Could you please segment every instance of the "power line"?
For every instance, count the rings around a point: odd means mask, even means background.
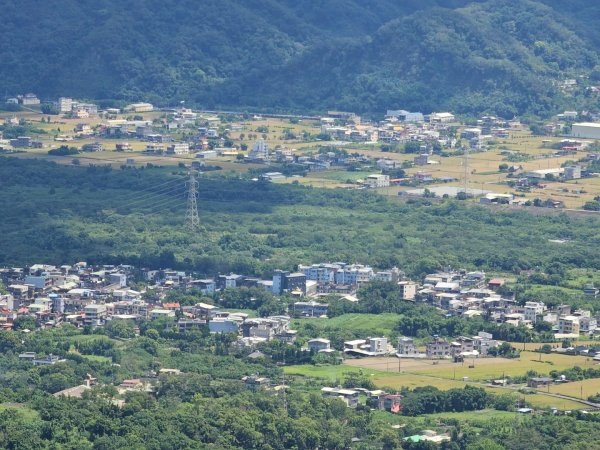
[[[129,202],[115,206],[115,209],[129,208],[136,205],[136,207],[154,199],[161,198],[177,192],[182,190],[183,186],[173,186],[159,191],[148,194]],[[109,215],[117,214],[116,212]]]
[[[166,182],[156,185],[150,186],[146,188],[140,190],[132,191],[129,192],[120,197],[120,199],[126,198],[130,196],[133,198],[140,194],[144,193],[145,192],[151,192],[151,191],[160,187],[172,184],[178,184],[182,182],[184,180],[180,179],[173,179]]]

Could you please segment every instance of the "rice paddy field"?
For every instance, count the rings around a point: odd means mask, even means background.
[[[543,391],[552,393],[565,395],[578,398],[586,399],[590,396],[600,394],[600,379],[590,379],[579,381],[568,382],[554,385],[541,389]]]
[[[542,393],[524,394],[519,392],[517,388],[500,388],[469,381],[440,378],[435,376],[421,374],[393,372],[390,365],[390,371],[362,368],[344,364],[342,365],[324,365],[318,366],[306,365],[288,366],[283,369],[288,375],[297,376],[308,379],[318,379],[326,384],[335,385],[341,384],[348,373],[361,373],[371,379],[377,387],[398,390],[404,387],[411,389],[418,387],[433,386],[439,389],[444,390],[455,388],[462,388],[468,384],[482,387],[492,393],[500,395],[505,394],[513,394],[517,398],[530,404],[535,408],[545,409],[556,408],[563,410],[572,410],[589,408],[585,404],[577,402],[579,391],[574,399],[565,399],[549,396]],[[571,395],[566,393],[559,392],[565,395]]]
[[[401,371],[409,373],[430,376],[444,379],[478,381],[498,379],[510,376],[521,376],[532,370],[546,375],[555,370],[560,371],[576,366],[584,368],[597,366],[597,362],[588,357],[537,353],[529,351],[523,351],[518,359],[498,358],[482,358],[468,359],[461,363],[455,363],[449,360],[441,360],[437,361],[427,360],[401,359]],[[398,358],[385,358],[369,358],[346,360],[345,364],[370,370],[381,370],[385,371],[386,367],[392,367],[394,371],[398,371]]]

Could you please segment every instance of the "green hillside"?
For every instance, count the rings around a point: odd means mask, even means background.
[[[95,0],[63,0],[59,2],[39,2],[31,0],[6,0],[3,4],[0,25],[0,92],[10,95],[30,90],[48,98],[64,95],[102,99],[146,100],[165,105],[183,100],[204,107],[263,107],[296,110],[337,108],[376,113],[395,106],[428,111],[450,108],[467,114],[489,110],[506,116],[526,112],[545,114],[557,108],[579,105],[593,107],[598,100],[584,96],[585,85],[600,77],[597,47],[600,35],[596,25],[600,10],[592,1],[576,0],[561,3],[555,0],[496,1],[438,0],[373,1],[343,0],[294,2],[290,0]],[[561,79],[591,75],[592,79],[580,78],[582,86],[575,93],[562,94],[557,86]]]

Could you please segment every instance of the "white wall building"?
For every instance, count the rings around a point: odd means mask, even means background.
[[[175,155],[184,154],[188,154],[189,152],[189,144],[187,143],[173,143],[167,147],[167,154],[177,154]]]
[[[365,184],[371,188],[375,188],[390,187],[390,180],[389,175],[374,174],[366,177],[365,180]]]
[[[255,160],[269,160],[269,150],[268,143],[262,140],[258,140],[254,145],[249,155],[249,158]]]
[[[572,125],[572,129],[571,136],[579,138],[600,139],[600,123],[582,122],[584,123],[577,123]]]

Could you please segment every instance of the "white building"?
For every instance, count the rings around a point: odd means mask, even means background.
[[[563,177],[564,175],[565,180],[569,180],[580,179],[581,177],[581,166],[577,165],[571,165],[565,167]]]
[[[429,118],[431,124],[432,123],[445,123],[454,122],[456,117],[452,114],[447,112],[442,112],[440,113],[432,113]]]
[[[91,305],[87,305],[84,310],[84,324],[91,326],[98,326],[103,325],[106,319],[107,315],[107,309],[105,305],[93,304]]]
[[[537,321],[542,319],[543,313],[546,305],[542,302],[526,302],[524,309],[524,317],[526,321],[530,321],[532,323],[536,323]]]
[[[269,159],[269,150],[268,143],[262,140],[258,140],[254,145],[249,155],[249,158],[255,160],[261,160],[265,161]]]
[[[310,351],[317,353],[322,352],[326,352],[330,350],[330,340],[322,338],[316,338],[308,341],[308,347]]]
[[[138,112],[149,112],[153,111],[153,105],[149,103],[136,103],[128,105],[125,109],[125,111]]]
[[[575,316],[567,315],[569,316],[563,316],[559,317],[558,322],[558,328],[559,326],[558,334],[572,334],[579,335],[580,329],[579,318]]]
[[[571,136],[579,138],[600,139],[600,123],[582,122],[584,123],[577,123],[572,125]]]
[[[339,270],[335,272],[335,280],[336,284],[347,285],[358,285],[372,281],[375,277],[374,271],[371,267],[362,265],[351,265]]]
[[[378,174],[374,174],[366,177],[365,179],[365,183],[368,187],[372,188],[376,188],[389,187],[390,185],[390,180],[389,175]]]
[[[315,281],[319,284],[326,284],[335,282],[335,276],[338,270],[339,270],[343,267],[338,264],[314,264],[310,266],[299,265],[298,270],[306,275],[306,279],[309,280]]]
[[[209,321],[208,325],[210,333],[233,333],[237,334],[239,331],[240,322],[244,321],[240,318],[234,317],[229,318],[215,318]]]
[[[189,144],[187,143],[173,143],[167,147],[167,154],[173,154],[177,155],[182,154],[188,154],[189,152]]]
[[[58,108],[61,114],[62,113],[68,113],[72,111],[72,108],[73,102],[72,98],[60,97],[58,100]]]

